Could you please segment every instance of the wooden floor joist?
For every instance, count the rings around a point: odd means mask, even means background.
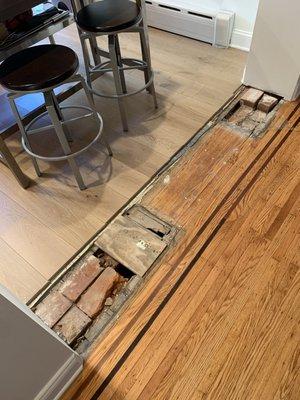
[[[282,104],[273,121],[263,136],[254,140],[220,123],[213,128],[175,163],[166,170],[139,201],[147,209],[164,220],[181,228],[182,233],[176,242],[152,269],[145,282],[112,327],[104,333],[89,352],[83,372],[62,399],[84,400],[213,399],[227,400],[236,399],[267,400],[282,399],[297,400],[299,395],[299,303],[300,299],[299,250],[299,187],[300,102],[291,102]]]

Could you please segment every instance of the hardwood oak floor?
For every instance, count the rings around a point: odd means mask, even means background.
[[[101,336],[88,353],[83,372],[61,400],[179,400],[183,399],[196,400],[299,400],[300,282],[299,220],[300,198],[300,102],[290,102],[282,105],[272,123],[262,137],[254,138],[220,123],[211,129],[175,163],[166,170],[137,201],[157,215],[181,228],[181,233],[176,242],[153,268],[144,284],[129,302],[114,324]]]
[[[22,300],[27,301],[44,286],[47,282],[94,233],[103,226],[106,221],[180,148],[231,95],[240,84],[247,53],[232,49],[218,49],[203,43],[157,30],[151,29],[150,34],[153,64],[155,70],[159,109],[154,111],[151,97],[146,92],[131,98],[127,101],[130,131],[126,134],[122,133],[117,105],[113,101],[96,98],[96,104],[104,119],[105,132],[115,155],[110,161],[105,155],[101,146],[97,145],[79,159],[83,176],[89,187],[85,192],[78,191],[67,164],[40,164],[45,176],[36,178],[29,158],[21,151],[18,134],[6,140],[15,155],[19,164],[26,174],[35,182],[26,192],[20,188],[7,168],[0,163],[0,206],[1,210],[0,231],[0,281]],[[80,54],[79,42],[74,25],[56,35],[56,40],[73,48]],[[139,43],[135,34],[126,34],[121,39],[121,45],[125,55],[139,56]],[[72,128],[75,138],[82,142],[89,133],[89,127],[82,124]],[[142,83],[140,72],[128,74],[128,85],[133,88]],[[38,139],[41,150],[51,148],[53,141],[47,133]],[[108,76],[97,80],[96,87],[108,90],[112,87],[112,79]],[[69,104],[84,103],[83,95],[80,91],[65,103]]]

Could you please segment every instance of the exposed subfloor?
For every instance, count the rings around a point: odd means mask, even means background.
[[[79,160],[83,175],[90,188],[84,192],[78,191],[68,165],[40,163],[45,176],[36,178],[29,158],[20,150],[19,137],[13,137],[6,141],[16,155],[20,166],[36,182],[26,192],[20,188],[7,168],[0,163],[0,206],[1,210],[0,231],[0,282],[10,289],[23,301],[28,301],[119,208],[186,142],[231,95],[240,84],[247,53],[232,49],[217,49],[207,44],[152,29],[150,35],[153,63],[156,74],[156,85],[160,109],[154,111],[151,96],[144,93],[132,97],[128,102],[130,132],[122,134],[118,110],[114,101],[96,99],[98,109],[104,117],[105,130],[115,155],[110,161],[105,157],[100,146],[96,146]],[[75,25],[55,35],[57,42],[72,46],[80,56],[79,42]],[[125,55],[139,56],[139,41],[135,34],[126,34],[120,40]],[[129,86],[134,87],[142,83],[143,76],[139,72],[128,77]],[[113,87],[113,82],[110,76],[97,81],[96,86]],[[76,138],[85,136],[87,127],[80,125],[74,133]],[[83,104],[83,96],[80,91],[68,103]],[[45,133],[40,143],[45,150],[52,142]]]
[[[83,372],[65,395],[62,400],[112,400],[231,399],[271,400],[278,399],[299,399],[299,310],[300,291],[299,256],[300,160],[299,156],[300,134],[300,101],[282,104],[264,134],[256,137],[221,122],[214,127],[175,163],[170,166],[136,201],[161,219],[181,228],[181,235],[152,269],[143,284],[114,324],[102,335],[88,354]]]

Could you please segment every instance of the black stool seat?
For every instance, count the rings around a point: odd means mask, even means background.
[[[34,91],[48,88],[52,86],[58,85],[73,75],[77,71],[79,64],[78,58],[75,52],[71,49],[65,46],[55,44],[51,45],[40,45],[25,49],[7,58],[0,66],[0,84],[10,90],[15,91]]]
[[[141,17],[140,9],[135,2],[128,0],[103,0],[88,5],[84,7],[77,13],[76,20],[81,29],[90,32],[104,32],[102,33],[122,30],[130,27],[138,22]]]

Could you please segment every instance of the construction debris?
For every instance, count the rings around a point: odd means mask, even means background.
[[[278,99],[276,97],[268,95],[269,94],[264,94],[262,98],[259,102],[257,108],[257,109],[265,113],[269,113],[277,104],[278,103]]]
[[[84,335],[88,328],[98,332],[100,328],[98,315],[99,316],[105,313],[106,317],[101,317],[101,321],[105,320],[107,323],[114,316],[113,307],[118,296],[126,287],[129,277],[136,277],[129,271],[128,271],[115,260],[101,250],[96,246],[93,247],[94,255],[89,251],[63,277],[61,281],[55,285],[49,293],[37,304],[33,310],[40,319],[56,332],[65,342],[75,348],[82,343]],[[125,293],[127,299],[132,282]],[[86,348],[87,342],[79,348]],[[98,326],[92,329],[94,323]]]
[[[243,93],[240,99],[240,103],[243,105],[245,105],[250,107],[254,109],[257,105],[259,101],[262,97],[264,94],[264,92],[260,90],[252,88],[249,88]]]
[[[254,137],[260,136],[266,129],[275,114],[271,112],[279,102],[278,98],[265,93],[260,90],[250,88],[244,91],[238,100],[226,115],[224,120],[228,122],[231,125],[239,128],[242,133],[250,134]]]
[[[54,331],[65,341],[69,344],[73,343],[87,326],[91,323],[91,319],[83,312],[77,307],[73,306],[62,318],[54,327]]]

